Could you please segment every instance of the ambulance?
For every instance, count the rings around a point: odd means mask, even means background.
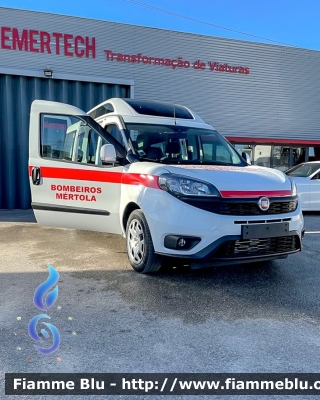
[[[87,113],[71,105],[55,102],[36,100],[32,103],[30,119],[29,174],[32,197],[32,207],[39,225],[97,231],[124,235],[129,262],[135,271],[142,273],[156,272],[171,258],[172,263],[183,263],[193,266],[222,265],[264,261],[286,257],[301,250],[304,230],[304,223],[295,185],[281,171],[249,164],[245,154],[240,155],[223,136],[191,110],[184,106],[154,101],[112,98],[95,107]]]

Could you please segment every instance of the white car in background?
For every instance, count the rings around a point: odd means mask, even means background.
[[[285,172],[296,184],[299,196],[300,202],[301,207],[303,211],[320,211],[320,161],[313,161],[300,164],[291,168]]]

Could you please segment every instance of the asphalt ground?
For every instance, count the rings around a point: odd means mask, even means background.
[[[212,268],[204,270],[173,269],[153,275],[140,275],[132,270],[126,256],[124,239],[119,236],[93,232],[41,227],[35,222],[32,211],[1,211],[0,212],[0,398],[11,398],[4,395],[4,373],[9,372],[117,372],[121,373],[158,372],[227,372],[231,373],[244,372],[320,372],[320,213],[305,214],[306,233],[303,251],[286,259],[265,263]],[[52,322],[59,330],[62,339],[58,350],[50,355],[43,355],[34,349],[34,342],[28,334],[28,323],[39,311],[32,302],[35,289],[48,278],[47,264],[51,264],[60,274],[58,299],[49,312]],[[93,398],[138,399],[142,396],[94,396]],[[52,396],[48,398],[75,399],[79,396]],[[46,398],[46,396],[19,396],[18,398]],[[238,398],[234,396],[214,396],[221,399]],[[192,398],[174,395],[173,399]],[[258,396],[239,396],[252,399]]]

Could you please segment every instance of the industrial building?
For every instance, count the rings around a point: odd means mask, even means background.
[[[192,109],[233,143],[239,150],[249,152],[254,163],[283,170],[302,161],[320,159],[320,52],[306,49],[235,40],[69,16],[0,7],[0,90],[2,102],[0,113],[1,122],[0,145],[0,209],[30,208],[30,194],[28,176],[28,138],[30,105],[34,99],[41,99],[65,102],[86,110],[111,97],[160,100],[184,105]]]

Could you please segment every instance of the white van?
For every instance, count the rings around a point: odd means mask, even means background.
[[[30,121],[29,173],[32,196],[32,206],[37,220],[41,225],[91,230],[121,234],[125,237],[129,261],[136,272],[147,273],[158,271],[166,257],[178,258],[190,264],[219,265],[284,258],[289,254],[300,251],[304,224],[295,186],[281,171],[249,165],[219,133],[188,108],[181,106],[158,102],[114,98],[104,102],[87,113],[71,105],[37,100],[32,103]]]

